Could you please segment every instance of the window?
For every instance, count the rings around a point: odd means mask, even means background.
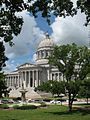
[[[41,57],[44,58],[44,51],[41,51]]]
[[[52,80],[54,80],[54,74],[52,74]]]
[[[46,53],[46,57],[50,56],[49,55],[47,50]]]
[[[58,80],[58,73],[55,74],[55,79]]]

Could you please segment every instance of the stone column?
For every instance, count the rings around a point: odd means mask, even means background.
[[[11,82],[10,80],[11,83],[11,87],[12,85],[12,78],[11,76]]]
[[[50,78],[52,81],[52,71],[50,74]]]
[[[46,50],[44,50],[44,58],[46,58]]]
[[[16,78],[17,77],[13,76],[13,86],[15,86],[16,82]]]
[[[10,77],[10,86],[12,86],[12,77]]]
[[[9,78],[9,87],[10,85],[10,76]]]
[[[21,79],[21,72],[19,72],[18,79],[18,87],[21,87],[22,84]]]
[[[19,88],[19,74],[17,77],[17,85]]]
[[[15,84],[15,76],[12,76],[12,86],[16,85]]]
[[[36,70],[36,88],[39,84],[38,77],[38,70]]]
[[[16,75],[15,77],[14,83],[16,86],[17,81],[16,83]]]
[[[56,73],[54,73],[54,80],[56,80]]]
[[[27,74],[25,70],[25,76],[24,87],[26,88],[27,77],[26,73]]]
[[[34,75],[34,71],[32,71],[32,75],[33,81],[33,87],[35,87],[34,78],[35,80]]]
[[[22,71],[20,77],[21,85],[21,87],[24,80],[24,73]]]
[[[38,71],[38,87],[40,84],[40,71]]]
[[[20,86],[22,86],[23,78],[24,77],[20,76]]]
[[[18,76],[16,76],[16,84],[18,87]]]
[[[48,80],[50,80],[50,72],[51,71],[47,70],[48,76]]]

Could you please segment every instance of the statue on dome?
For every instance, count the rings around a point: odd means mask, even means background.
[[[46,39],[50,39],[50,37],[48,33],[49,32],[45,32]]]

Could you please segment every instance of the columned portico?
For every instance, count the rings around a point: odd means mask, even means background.
[[[30,70],[22,70],[20,71],[21,85],[24,81],[24,87],[28,88],[26,87],[30,88],[28,87],[38,87],[36,86],[40,85],[40,76],[39,78],[40,74],[40,70],[35,68],[32,68],[32,71],[30,67]],[[12,82],[11,83],[12,85]],[[18,84],[19,84],[19,83],[18,82]]]
[[[15,71],[9,74],[8,73],[6,79],[7,85],[8,87],[12,87],[16,86],[17,89],[20,90],[20,88],[22,85],[23,82],[24,84],[24,88],[28,90],[29,92],[34,89],[33,88],[38,86],[39,85],[43,82],[46,82],[48,80],[56,80],[58,81],[62,79],[63,78],[62,75],[57,68],[50,66],[48,62],[48,58],[51,54],[51,53],[53,50],[54,43],[53,42],[47,34],[46,37],[44,40],[42,40],[38,46],[36,53],[37,59],[36,58],[36,63],[34,64],[29,63],[25,63],[17,67],[17,71]]]

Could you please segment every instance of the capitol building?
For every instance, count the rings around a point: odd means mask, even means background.
[[[38,46],[36,53],[36,60],[35,64],[29,63],[25,63],[17,67],[17,70],[10,73],[6,74],[6,83],[8,88],[13,89],[10,92],[10,97],[20,97],[20,93],[19,91],[21,88],[22,87],[22,83],[24,83],[25,90],[26,88],[28,92],[27,91],[26,96],[27,98],[40,97],[34,90],[34,88],[41,84],[43,82],[45,82],[49,80],[56,80],[58,81],[63,79],[63,77],[62,73],[60,73],[56,67],[52,66],[48,63],[48,58],[53,50],[54,45],[55,45],[53,41],[49,36],[48,33],[45,38],[46,39],[41,40],[41,41]]]

